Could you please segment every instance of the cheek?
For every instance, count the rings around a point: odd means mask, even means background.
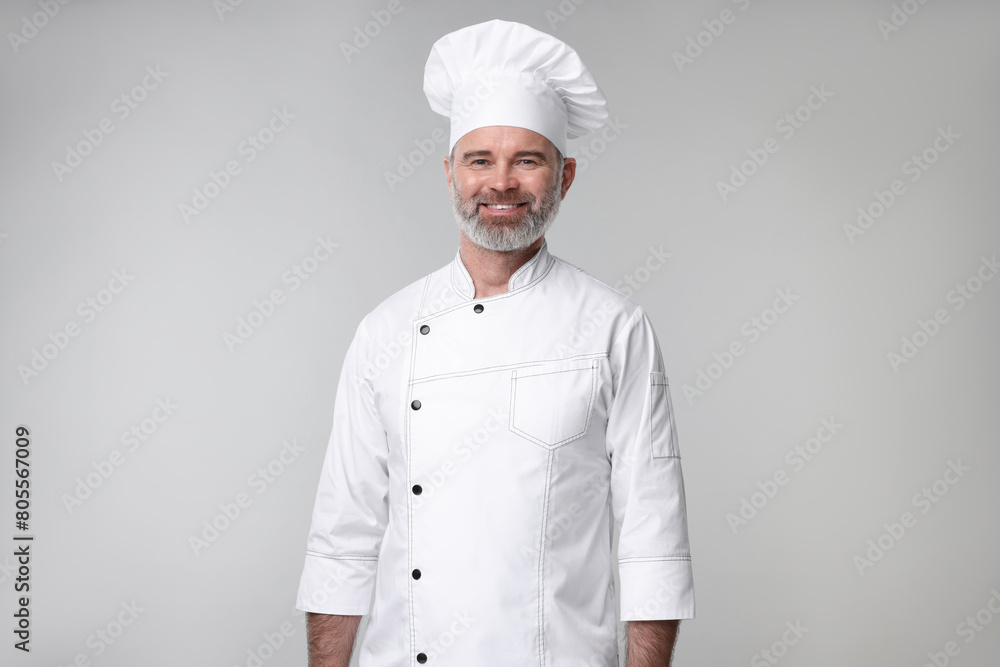
[[[463,198],[467,199],[482,194],[486,189],[483,183],[477,179],[471,178],[473,179],[466,179],[458,184],[458,191]]]
[[[545,177],[540,177],[527,182],[522,182],[522,188],[532,194],[536,199],[541,200],[545,198],[554,187],[557,192],[561,192],[562,187],[561,182],[554,182],[551,178]]]

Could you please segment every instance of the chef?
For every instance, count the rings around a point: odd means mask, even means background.
[[[459,229],[460,245],[454,261],[389,297],[363,319],[347,352],[338,387],[330,441],[320,478],[296,606],[307,613],[311,666],[347,667],[361,615],[371,614],[358,650],[360,667],[564,667],[618,667],[617,620],[626,621],[629,667],[668,666],[679,620],[694,617],[694,601],[681,464],[667,377],[649,317],[638,304],[549,252],[544,236],[574,179],[576,162],[566,156],[567,140],[600,128],[607,118],[605,98],[575,51],[559,40],[521,24],[494,20],[449,33],[435,44],[425,67],[424,89],[433,110],[451,118],[450,155],[443,161]]]

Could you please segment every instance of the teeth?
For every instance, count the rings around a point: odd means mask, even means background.
[[[486,206],[492,209],[503,210],[516,208],[519,206],[516,204],[508,204],[510,205],[502,204],[486,204]]]

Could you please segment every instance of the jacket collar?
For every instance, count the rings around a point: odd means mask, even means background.
[[[547,251],[547,238],[536,253],[510,277],[508,284],[508,293],[528,286],[541,279],[548,271],[555,260]],[[456,256],[450,267],[450,274],[452,287],[459,295],[469,300],[474,299],[475,289],[472,278],[461,259],[460,252],[456,252]]]

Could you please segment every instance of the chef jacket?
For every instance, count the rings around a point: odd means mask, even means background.
[[[371,615],[359,647],[360,667],[618,666],[616,611],[621,621],[693,618],[694,604],[685,501],[675,421],[658,343],[647,315],[636,303],[549,252],[545,241],[537,253],[510,277],[507,293],[477,299],[472,278],[458,254],[450,264],[394,294],[363,319],[348,350],[338,386],[331,436],[321,474],[297,601],[300,610],[326,614]],[[611,553],[615,534],[620,585],[617,611]]]

